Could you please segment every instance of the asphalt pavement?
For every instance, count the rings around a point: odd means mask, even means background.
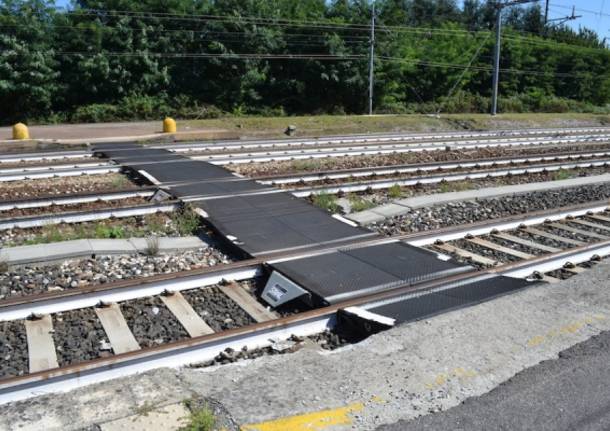
[[[527,369],[483,396],[470,398],[460,405],[443,412],[430,414],[410,421],[400,421],[394,424],[379,427],[377,431],[476,430],[534,430],[539,431],[550,430],[557,431],[564,430],[577,431],[610,430],[610,332],[604,332],[560,353],[558,359],[542,362],[538,365]]]

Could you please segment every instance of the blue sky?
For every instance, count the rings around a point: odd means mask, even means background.
[[[550,0],[549,13],[549,18],[557,18],[570,15],[572,6],[577,7],[576,15],[582,15],[582,18],[568,22],[568,25],[578,30],[579,26],[585,26],[597,32],[602,37],[608,37],[610,41],[610,0]],[[56,0],[56,5],[63,6],[69,4],[69,0]],[[540,4],[544,7],[544,0],[540,0]],[[579,12],[578,9],[583,9]]]

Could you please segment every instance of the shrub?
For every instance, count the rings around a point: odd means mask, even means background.
[[[190,207],[186,206],[172,214],[172,219],[175,224],[179,234],[184,236],[196,234],[200,224],[200,219],[199,215],[194,212]]]
[[[91,104],[78,107],[71,117],[71,122],[82,123],[89,123],[108,122],[117,120],[119,115],[118,109],[115,105],[107,104]]]

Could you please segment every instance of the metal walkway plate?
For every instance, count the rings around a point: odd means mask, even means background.
[[[97,151],[131,169],[144,172],[156,180],[166,191],[203,210],[209,223],[222,235],[251,256],[299,250],[312,250],[331,245],[335,246],[353,241],[380,237],[375,233],[343,222],[333,217],[327,212],[289,194],[234,175],[224,168],[178,155],[162,149],[153,149],[131,144],[123,144],[118,146],[106,145],[95,146]],[[392,243],[378,246],[356,248],[275,264],[275,269],[325,302],[335,302],[401,284],[412,284],[471,269],[471,267],[440,259],[435,253],[400,243]],[[261,319],[266,317],[259,309],[256,314]]]
[[[529,282],[525,280],[501,276],[492,276],[472,282],[441,290],[437,290],[408,296],[393,298],[368,305],[363,308],[372,313],[394,319],[398,323],[410,322],[430,317],[438,314],[487,301],[502,295],[515,292],[535,284],[535,282]]]
[[[154,149],[127,143],[125,144],[97,145],[94,150],[135,171],[144,171],[158,181],[160,186],[175,196],[187,200],[207,213],[209,222],[223,235],[230,239],[251,255],[283,251],[294,248],[315,247],[329,242],[376,235],[369,231],[346,224],[332,217],[327,212],[313,206],[285,192],[281,192],[252,180],[235,176],[226,169],[206,162],[193,160],[162,149]]]
[[[470,266],[461,265],[451,260],[447,261],[439,259],[436,254],[401,242],[343,250],[305,258],[276,263],[271,266],[293,281],[329,303],[333,303],[385,289],[400,284],[413,284],[465,271],[472,270]]]

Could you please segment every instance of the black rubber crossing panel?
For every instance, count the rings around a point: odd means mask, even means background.
[[[191,204],[204,210],[208,215],[208,220],[224,237],[237,238],[234,242],[246,252],[253,255],[280,251],[293,248],[318,247],[331,242],[375,235],[369,231],[351,226],[336,219],[326,212],[307,203],[285,192],[280,192],[249,179],[239,178],[224,168],[202,161],[196,161],[163,149],[148,148],[128,143],[127,144],[97,145],[94,150],[134,170],[143,170],[160,182],[162,187],[178,198],[193,200]]]
[[[333,218],[326,212],[310,205],[286,193],[282,192],[258,195],[252,195],[214,199],[192,202],[192,204],[201,208],[207,213],[210,223],[226,236],[237,237],[237,245],[250,254],[255,255],[280,251],[294,248],[315,247],[336,241],[365,236],[375,237],[373,233],[365,229],[353,227]]]
[[[225,196],[233,194],[242,194],[268,192],[277,192],[274,188],[262,185],[253,181],[232,176],[232,177],[220,179],[213,179],[200,182],[174,186],[170,186],[168,191],[179,198],[184,198],[188,197],[193,198],[210,198],[216,196]]]
[[[209,221],[217,231],[250,255],[257,255],[283,251],[311,249],[343,243],[351,239],[373,238],[377,235],[367,230],[344,223],[322,210],[285,192],[279,192],[248,179],[239,178],[223,168],[201,161],[195,161],[162,149],[155,149],[126,144],[121,146],[101,145],[95,150],[133,170],[143,170],[160,182],[162,187],[175,196],[184,199],[205,211]],[[415,283],[470,269],[453,261],[441,261],[435,254],[401,243],[395,243],[377,246],[357,248],[276,264],[275,268],[325,301],[334,302],[390,287],[399,283]]]
[[[412,284],[470,270],[469,266],[462,265],[452,260],[446,261],[438,259],[436,255],[400,242],[345,250],[273,264],[274,268],[295,282],[327,302],[332,303],[390,288],[399,284]]]
[[[395,319],[397,323],[409,322],[424,319],[442,313],[481,303],[509,293],[514,293],[536,284],[522,279],[500,276],[495,276],[487,279],[477,281],[440,291],[419,294],[415,296],[387,300],[380,304],[372,307],[366,307],[367,311]]]

